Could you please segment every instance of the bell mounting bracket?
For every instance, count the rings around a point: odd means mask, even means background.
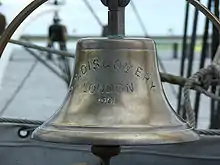
[[[108,27],[110,36],[124,36],[125,34],[125,8],[130,2],[130,0],[101,0],[102,3],[107,7],[108,7]]]

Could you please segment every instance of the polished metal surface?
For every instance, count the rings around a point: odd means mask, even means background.
[[[54,142],[101,145],[133,145],[156,144],[177,143],[194,141],[199,139],[199,136],[181,119],[176,114],[170,106],[163,92],[158,70],[156,54],[156,49],[154,41],[150,39],[137,39],[133,38],[117,39],[109,39],[105,38],[89,39],[81,39],[77,45],[74,75],[71,83],[70,90],[61,108],[47,121],[44,124],[34,131],[32,137],[39,140]]]

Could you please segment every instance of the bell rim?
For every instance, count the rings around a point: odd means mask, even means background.
[[[105,125],[100,126],[94,125],[70,125],[66,124],[66,126],[64,123],[61,125],[45,122],[44,124],[39,127],[39,129],[61,130],[70,131],[70,132],[74,130],[75,131],[83,131],[86,129],[94,130],[99,130],[112,131],[112,129],[115,133],[117,129],[118,130],[121,132],[125,131],[128,132],[135,132],[135,131],[139,132],[144,131],[150,132],[151,130],[154,132],[156,131],[154,130],[160,131],[164,131],[172,129],[173,131],[176,130],[184,130],[189,129],[193,130],[193,128],[189,125],[186,123],[182,123],[178,125],[169,125],[165,126],[147,125],[113,125],[109,126]],[[133,130],[134,128],[134,131]]]
[[[45,128],[39,128],[35,130],[32,134],[31,138],[38,141],[52,142],[57,143],[87,145],[117,145],[128,146],[149,145],[153,145],[172,144],[192,142],[199,140],[200,136],[195,132],[193,128],[183,128],[178,130],[172,129],[171,125],[170,130],[162,131],[157,131],[147,132],[126,132],[128,133],[122,132],[107,132],[102,130],[102,132],[92,132],[91,128],[85,129],[85,126],[80,132],[75,130],[75,131],[68,132],[67,130],[63,130],[59,128],[53,129],[49,127]]]

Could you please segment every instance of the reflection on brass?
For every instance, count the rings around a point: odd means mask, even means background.
[[[130,38],[120,39],[114,39],[99,38],[95,39],[83,39],[79,41],[77,45],[75,65],[69,92],[61,108],[48,120],[41,126],[34,131],[32,137],[39,140],[55,142],[100,145],[130,145],[161,144],[187,142],[198,140],[198,135],[180,118],[176,114],[170,106],[164,94],[158,70],[155,43],[150,39],[134,39]]]

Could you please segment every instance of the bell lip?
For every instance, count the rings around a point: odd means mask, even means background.
[[[84,131],[74,130],[76,131],[69,132],[65,129],[61,130],[59,127],[59,129],[48,126],[45,128],[38,127],[32,134],[31,138],[35,140],[40,141],[56,143],[84,145],[118,145],[127,146],[150,145],[160,145],[173,144],[193,142],[199,140],[200,138],[199,134],[196,133],[193,128],[184,128],[177,130],[170,128],[170,130],[162,130],[157,131],[155,130],[151,132],[118,132],[106,132],[108,131],[102,132],[95,132],[91,130],[91,128],[86,129],[81,127]]]

